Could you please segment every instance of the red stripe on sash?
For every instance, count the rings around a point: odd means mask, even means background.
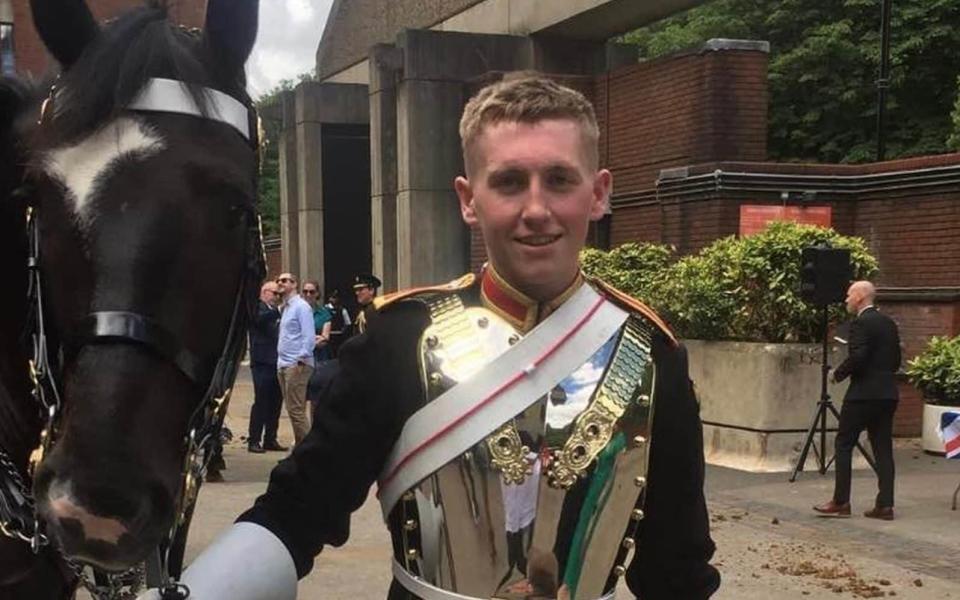
[[[388,475],[381,480],[380,487],[386,486],[408,461],[461,424],[465,420],[493,401],[505,391],[527,376],[527,371],[523,370],[513,376],[502,384],[486,397],[463,414],[439,430],[401,459]],[[533,362],[531,366],[535,368],[541,364],[556,352],[563,344],[586,324],[606,300],[600,297],[584,316],[566,333],[555,341],[544,353]]]

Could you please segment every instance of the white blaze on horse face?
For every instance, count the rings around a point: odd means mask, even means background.
[[[75,212],[81,217],[86,217],[85,212],[103,179],[110,173],[111,166],[119,159],[129,157],[145,158],[164,149],[165,145],[159,134],[147,125],[129,117],[120,117],[97,132],[74,145],[52,150],[46,156],[45,165],[47,173],[61,182],[66,189],[68,199],[74,203]]]

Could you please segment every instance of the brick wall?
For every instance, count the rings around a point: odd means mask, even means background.
[[[767,53],[747,50],[724,50],[680,54],[617,69],[595,79],[593,98],[601,131],[601,162],[614,173],[614,195],[630,194],[653,188],[660,169],[713,160],[762,160],[766,159],[767,97]],[[634,237],[618,230],[624,224],[615,218],[611,234],[613,239]]]
[[[960,292],[943,294],[937,299],[934,294],[927,294],[927,299],[913,299],[906,295],[880,291],[880,308],[897,322],[903,346],[904,368],[907,361],[915,356],[925,348],[929,339],[934,336],[953,335],[960,335]],[[923,403],[920,393],[902,376],[899,383],[900,401],[894,423],[894,434],[899,435],[916,435],[920,431]]]
[[[23,75],[41,76],[46,72],[52,62],[35,30],[29,5],[29,0],[13,0],[15,57],[17,72]],[[171,21],[191,27],[202,27],[206,8],[206,0],[168,0],[169,13]],[[97,19],[101,21],[113,17],[130,8],[144,5],[142,0],[87,0],[89,7]]]
[[[279,237],[264,239],[264,247],[266,258],[266,280],[275,279],[282,271],[282,255],[281,242]]]
[[[649,195],[626,196],[614,210],[614,222],[618,224],[614,241],[645,240],[674,244],[682,254],[695,252],[715,238],[738,233],[739,209],[742,204],[782,204],[781,192],[792,194],[790,204],[795,204],[803,191],[817,190],[813,204],[832,206],[833,226],[840,233],[863,237],[879,262],[880,305],[899,324],[905,362],[924,349],[931,335],[960,335],[960,153],[860,165],[828,165],[760,163],[710,163],[698,165],[667,175],[658,182],[655,195],[659,216],[650,204]],[[901,400],[895,422],[896,435],[917,435],[920,430],[922,400],[916,390],[901,377]],[[638,217],[642,211],[649,219],[660,217],[659,229]]]
[[[927,195],[874,194],[860,198],[857,207],[856,225],[852,232],[866,240],[881,264],[879,284],[903,287],[931,287],[960,285],[960,191],[953,190]]]

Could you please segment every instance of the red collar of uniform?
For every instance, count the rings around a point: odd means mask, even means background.
[[[577,277],[565,291],[551,301],[541,303],[534,300],[517,290],[503,279],[491,266],[487,265],[482,272],[480,288],[482,301],[485,307],[502,317],[524,334],[566,301],[584,282],[582,274],[578,272]]]

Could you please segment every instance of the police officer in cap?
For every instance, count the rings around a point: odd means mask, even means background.
[[[353,288],[359,308],[357,316],[355,320],[357,327],[357,333],[364,333],[372,321],[376,317],[377,311],[374,302],[378,290],[382,283],[377,277],[371,274],[360,274],[355,277]]]

